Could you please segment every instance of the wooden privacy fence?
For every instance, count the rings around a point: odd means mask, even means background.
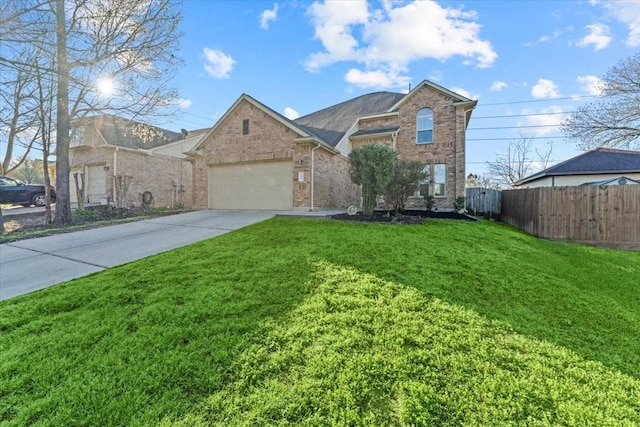
[[[501,191],[493,189],[483,188],[467,188],[465,191],[465,203],[467,211],[473,215],[483,215],[487,217],[495,218],[500,216],[501,208]]]
[[[640,185],[611,186],[548,187],[518,190],[506,190],[502,192],[501,220],[536,236],[549,239],[565,240],[616,247],[624,247],[640,249]]]

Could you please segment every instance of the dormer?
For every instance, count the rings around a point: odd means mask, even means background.
[[[91,133],[86,126],[77,126],[72,129],[70,141],[70,148],[79,147],[91,147],[93,146],[92,142]]]

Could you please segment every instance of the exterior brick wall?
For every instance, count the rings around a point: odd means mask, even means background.
[[[105,193],[113,203],[114,191],[114,173],[118,175],[127,175],[132,177],[125,202],[126,206],[140,206],[143,192],[150,191],[154,198],[154,207],[169,207],[180,205],[187,207],[192,207],[192,162],[173,157],[160,155],[150,155],[129,149],[119,148],[116,152],[116,147],[110,146],[93,147],[71,149],[70,156],[71,171],[81,171],[91,165],[101,165],[108,168]],[[69,185],[75,185],[72,179]],[[173,185],[175,179],[178,186]],[[114,151],[116,164],[114,166]]]
[[[331,154],[323,150],[316,150],[314,162],[315,174],[314,197],[314,209],[325,208],[334,208],[345,209],[351,205],[360,206],[360,187],[352,183],[348,171],[348,159],[340,155]]]
[[[348,159],[324,147],[315,149],[316,143],[296,141],[297,134],[290,127],[276,119],[272,114],[247,99],[241,99],[216,126],[215,132],[204,141],[194,157],[193,180],[193,207],[208,208],[208,173],[210,165],[231,164],[277,160],[290,160],[293,164],[293,192],[292,197],[294,209],[309,209],[311,205],[311,175],[312,149],[314,160],[314,208],[344,208],[353,204],[360,206],[360,189],[351,183],[348,172]],[[424,85],[401,104],[397,112],[382,115],[361,120],[357,129],[362,130],[397,125],[400,129],[396,135],[375,135],[355,137],[350,140],[352,147],[375,143],[392,147],[397,151],[399,158],[419,161],[430,166],[433,172],[435,164],[446,164],[446,196],[436,198],[436,208],[451,209],[457,197],[464,197],[465,163],[465,114],[464,107],[454,105],[454,98],[428,85]],[[434,116],[434,139],[432,143],[416,144],[416,120],[418,111],[424,108],[432,109]],[[425,201],[421,196],[408,200],[408,207],[425,207]],[[242,133],[248,119],[248,134]],[[431,193],[433,193],[433,177],[431,177]]]
[[[457,197],[464,197],[465,163],[465,113],[463,109],[453,105],[453,98],[427,86],[423,86],[400,106],[397,115],[391,114],[359,121],[359,130],[373,129],[386,126],[399,125],[400,129],[394,142],[391,136],[358,137],[351,140],[353,147],[374,143],[394,147],[400,159],[416,160],[429,165],[432,172],[435,164],[446,164],[446,196],[435,198],[435,207],[442,209],[451,209]],[[418,111],[424,108],[432,109],[434,116],[434,139],[432,143],[416,144],[416,120]],[[423,198],[410,197],[406,206],[423,208],[427,205]],[[430,180],[433,185],[433,176]],[[431,194],[433,188],[431,184]]]
[[[298,135],[291,129],[248,101],[242,101],[224,118],[224,122],[217,124],[215,132],[204,141],[200,150],[200,156],[195,158],[193,183],[194,193],[193,205],[197,208],[208,208],[208,174],[209,166],[214,165],[289,159],[293,164],[293,190],[292,199],[294,209],[311,209],[311,150],[318,145],[311,143],[300,143],[294,140]],[[356,190],[348,178],[345,158],[322,147],[314,151],[314,208],[348,206],[356,197]],[[243,120],[249,120],[249,134],[243,135]]]

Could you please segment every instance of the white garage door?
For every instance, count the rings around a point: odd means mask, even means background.
[[[74,177],[74,173],[78,173],[81,171],[74,171],[70,172],[69,182],[70,202],[73,203],[77,203],[77,191],[75,182]],[[83,185],[81,183],[80,176],[78,176],[78,181],[79,185]]]
[[[106,172],[103,165],[97,165],[88,167],[88,179],[86,183],[87,187],[86,193],[89,203],[100,203],[100,199],[107,196],[106,191]]]
[[[216,209],[278,210],[290,210],[292,206],[293,166],[291,161],[277,162],[251,163],[239,165],[226,165],[210,166],[208,177],[208,202],[209,208]]]

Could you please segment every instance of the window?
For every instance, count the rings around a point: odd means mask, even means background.
[[[249,119],[244,119],[242,123],[242,134],[244,135],[248,135],[249,133]]]
[[[416,141],[418,144],[425,143],[429,143],[433,142],[433,114],[432,110],[428,108],[424,108],[419,111],[417,117],[416,130],[417,128]]]
[[[426,164],[423,169],[426,174],[425,179],[420,181],[412,186],[413,190],[407,192],[414,197],[421,197],[423,198],[429,195],[430,168],[430,164]]]
[[[78,127],[72,130],[72,141],[78,143],[82,141],[85,135],[85,132],[83,127]]]
[[[446,197],[446,164],[434,164],[434,197]]]

